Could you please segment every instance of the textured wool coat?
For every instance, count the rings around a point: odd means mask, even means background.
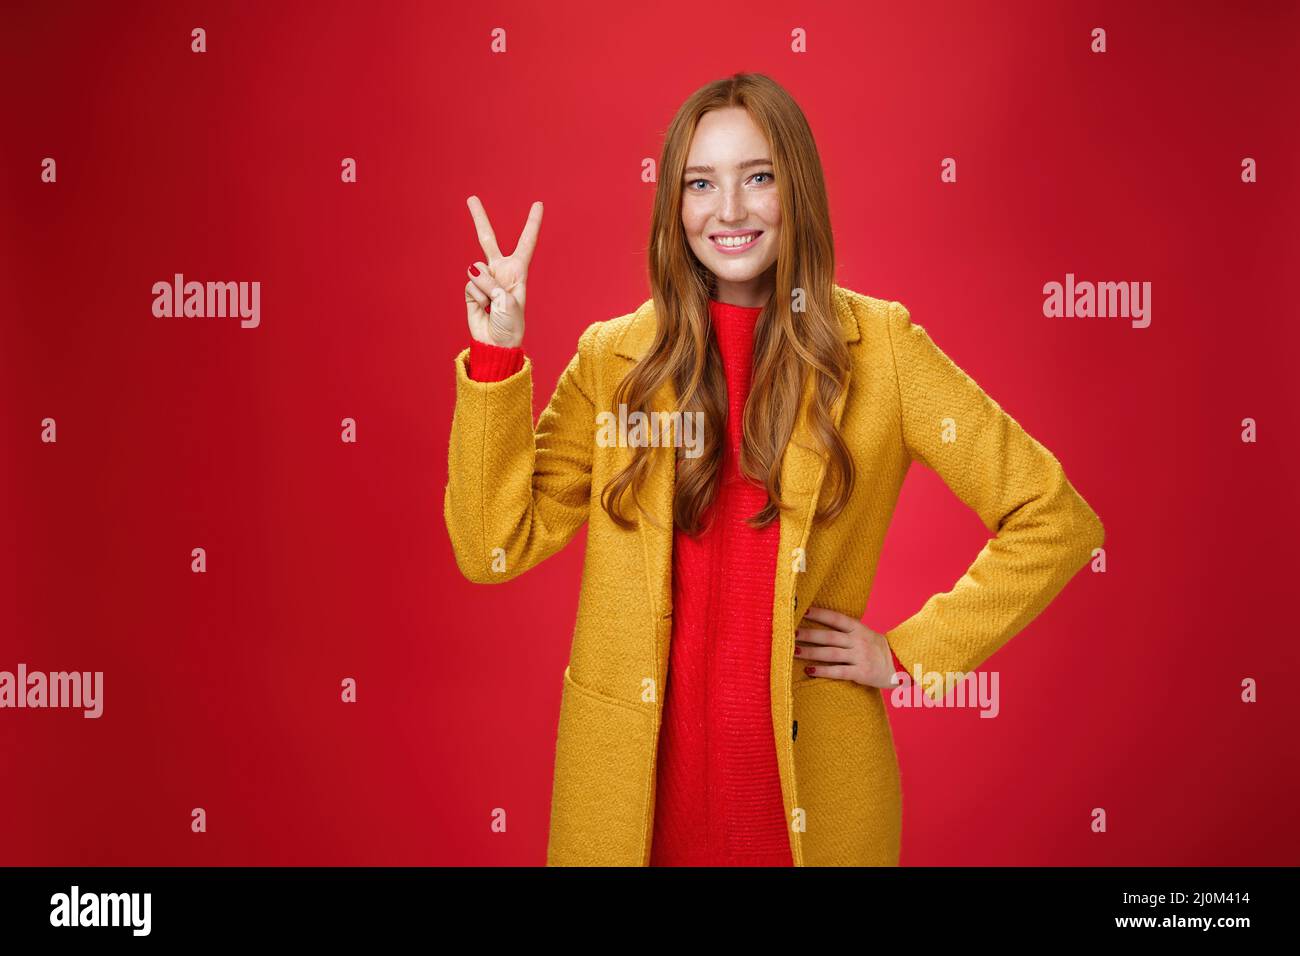
[[[782,514],[773,606],[770,669],[771,724],[794,865],[897,865],[900,847],[902,796],[885,692],[849,681],[805,676],[805,661],[794,657],[795,631],[809,605],[820,605],[862,619],[882,544],[906,473],[914,459],[932,468],[994,535],[950,591],[933,595],[917,612],[884,635],[908,672],[967,673],[976,668],[1038,615],[1103,543],[1103,526],[1053,456],[944,354],[902,305],[835,286],[834,305],[852,360],[849,386],[833,414],[855,462],[857,478],[849,506],[830,523],[812,525],[827,469],[802,411],[782,464],[782,496],[793,509]],[[616,412],[615,388],[655,339],[656,317],[652,299],[632,313],[588,326],[535,427],[532,420],[532,362],[502,381],[478,382],[467,376],[468,348],[455,358],[456,392],[444,513],[458,568],[471,582],[494,583],[512,579],[557,551],[587,522],[587,541],[577,618],[561,687],[547,865],[648,865],[653,831],[656,757],[672,628],[672,509],[676,449],[653,447],[654,467],[640,498],[654,522],[629,509],[638,526],[621,530],[599,504],[600,491],[631,459],[633,448],[597,441],[599,413]],[[656,395],[650,410],[672,410],[677,399],[670,383]],[[941,700],[941,687],[924,683],[925,694]],[[802,402],[811,401],[811,375]]]

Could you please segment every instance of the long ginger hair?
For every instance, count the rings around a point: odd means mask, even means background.
[[[855,470],[848,449],[832,422],[831,409],[845,388],[850,359],[832,297],[835,259],[827,199],[818,150],[802,109],[778,83],[763,74],[739,73],[701,87],[683,103],[667,131],[659,165],[648,252],[650,281],[657,326],[654,344],[618,385],[615,400],[633,411],[648,412],[647,404],[665,382],[672,379],[681,413],[704,412],[701,454],[679,459],[673,507],[674,525],[692,535],[699,533],[703,516],[716,497],[721,477],[728,398],[721,357],[711,329],[708,301],[714,290],[714,277],[692,252],[681,221],[683,178],[689,147],[700,118],[709,111],[737,105],[746,109],[769,143],[782,212],[774,291],[755,325],[751,389],[744,408],[740,468],[744,477],[767,488],[768,504],[746,522],[757,529],[772,523],[783,508],[780,484],[781,461],[795,426],[807,374],[816,376],[808,422],[829,462],[826,479],[835,489],[814,520],[828,520],[843,511],[851,493]],[[635,526],[620,513],[629,494],[643,513],[637,494],[652,464],[651,447],[639,443],[630,462],[601,492],[602,507],[621,528]],[[794,290],[802,290],[802,311],[793,310]]]

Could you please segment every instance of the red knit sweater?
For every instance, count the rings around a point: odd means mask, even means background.
[[[695,539],[678,530],[674,535],[673,572],[673,632],[659,746],[651,865],[736,866],[792,865],[770,714],[771,620],[780,523],[756,530],[744,523],[767,503],[766,490],[742,477],[739,468],[744,406],[751,383],[753,335],[761,307],[745,308],[710,300],[709,307],[727,386],[728,408],[722,482],[717,499],[704,515],[705,530]],[[523,347],[508,349],[471,341],[470,375],[477,380],[499,380],[517,372],[523,366]]]
[[[674,614],[667,687],[658,757],[657,790],[651,865],[792,865],[770,714],[770,662],[773,593],[780,523],[754,530],[744,522],[767,504],[766,490],[742,477],[739,467],[744,405],[750,388],[754,328],[762,308],[746,308],[710,301],[709,307],[726,382],[728,397],[722,480],[717,498],[704,517],[706,528],[697,538],[675,532],[673,562]]]

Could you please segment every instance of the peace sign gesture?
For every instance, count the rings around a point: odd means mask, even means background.
[[[526,223],[513,252],[508,257],[502,254],[484,208],[477,196],[469,196],[467,202],[475,224],[478,239],[486,261],[478,261],[468,271],[470,278],[465,291],[470,334],[474,339],[487,344],[506,347],[520,346],[523,338],[527,272],[535,248],[543,214],[543,204],[539,201],[533,203]]]

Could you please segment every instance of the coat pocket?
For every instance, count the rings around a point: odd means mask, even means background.
[[[845,680],[821,678],[801,683],[794,688],[794,714],[799,729],[793,745],[798,801],[805,811],[805,830],[801,839],[805,866],[897,866],[899,861],[901,830],[901,794],[899,768],[882,692]]]
[[[647,834],[654,738],[652,712],[639,710],[635,704],[617,700],[575,682],[566,666],[557,734],[547,866],[640,866]]]

